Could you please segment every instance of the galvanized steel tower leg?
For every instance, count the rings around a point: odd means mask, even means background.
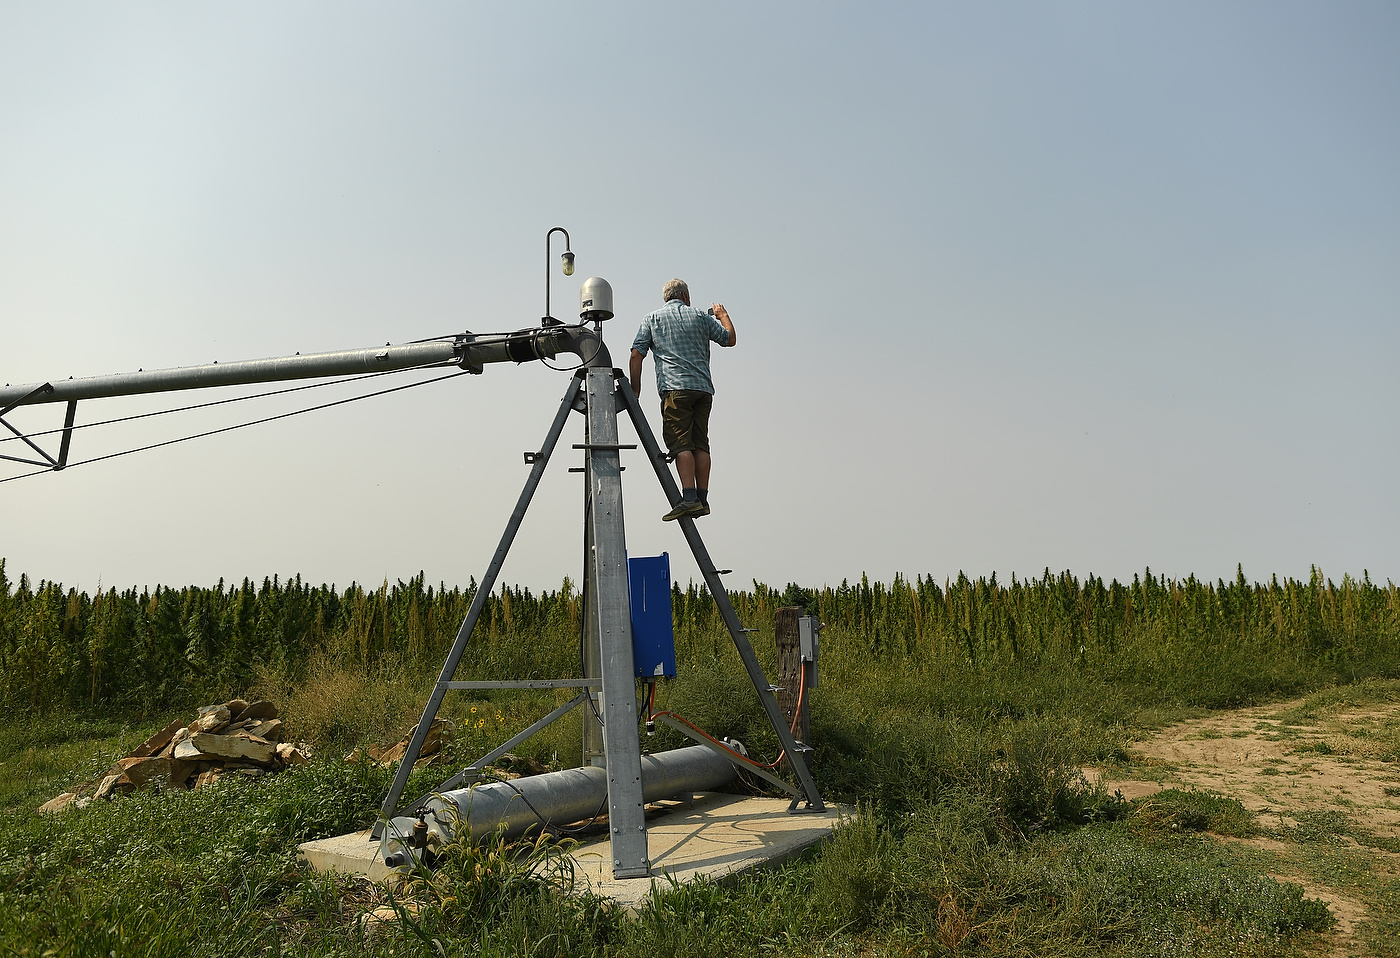
[[[722,582],[691,518],[683,517],[678,521],[757,692],[762,705],[808,801],[813,810],[823,810],[825,806],[805,761],[805,754],[798,746],[760,664],[747,639]],[[681,497],[675,481],[665,463],[663,455],[628,382],[618,370],[617,386],[645,450],[671,503],[677,503]]]
[[[641,877],[649,874],[637,715],[617,421],[616,372],[610,368],[588,368],[585,379],[588,425],[586,476],[591,509],[591,539],[589,543],[593,589],[589,614],[597,636],[603,689],[603,730],[608,778],[608,809],[613,878]]]
[[[408,779],[446,692],[465,650],[466,644],[494,588],[495,582],[542,476],[549,458],[561,435],[581,386],[580,376],[572,378],[542,447],[534,456],[532,469],[487,570],[484,575],[423,713],[400,763],[394,780],[381,808],[381,822],[394,817]],[[382,824],[377,824],[371,835],[377,839],[381,833]],[[635,721],[632,734],[636,740]]]
[[[593,556],[594,533],[592,483],[589,470],[586,465],[584,470],[583,591],[583,607],[585,611],[583,626],[581,675],[588,678],[601,678],[601,655],[598,637],[597,618],[593,613],[597,603]],[[582,711],[582,764],[602,766],[606,765],[606,754],[601,717],[603,698],[601,687],[587,691],[590,697],[589,708]],[[585,444],[589,442],[587,426],[585,426]]]

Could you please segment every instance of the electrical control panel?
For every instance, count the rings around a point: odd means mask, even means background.
[[[805,667],[811,665],[806,682],[808,688],[815,688],[817,684],[817,666],[819,655],[819,633],[824,627],[817,616],[801,616],[798,620],[799,656]]]
[[[637,676],[643,678],[673,678],[676,672],[671,596],[671,583],[668,552],[655,557],[628,557],[628,568],[634,664]]]

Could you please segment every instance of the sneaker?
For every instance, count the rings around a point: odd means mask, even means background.
[[[691,518],[697,518],[709,515],[711,511],[707,502],[701,501],[700,506],[701,506],[700,510],[695,513]]]
[[[664,521],[671,521],[683,517],[694,517],[700,513],[702,505],[698,500],[683,500],[679,502],[666,514],[662,517]]]

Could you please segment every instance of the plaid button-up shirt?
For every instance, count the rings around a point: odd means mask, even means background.
[[[653,348],[658,393],[674,390],[696,390],[714,394],[710,371],[710,342],[727,346],[730,334],[714,316],[674,299],[645,317],[631,347],[644,356]]]

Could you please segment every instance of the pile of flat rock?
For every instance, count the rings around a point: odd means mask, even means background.
[[[401,761],[405,755],[418,726],[414,725],[397,743],[378,746],[357,747],[345,756],[344,763],[351,764],[367,760],[382,767],[389,767]],[[435,763],[441,754],[445,741],[453,739],[457,726],[450,720],[435,718],[431,723],[415,763],[415,768]]]
[[[82,807],[96,799],[109,799],[147,787],[188,790],[208,785],[229,774],[256,778],[307,762],[311,753],[308,745],[283,742],[285,729],[272,702],[235,699],[225,703],[202,707],[196,720],[187,725],[177,720],[151,737],[110,768],[96,783],[88,783],[61,795],[40,807],[39,812],[55,812],[70,806]]]

